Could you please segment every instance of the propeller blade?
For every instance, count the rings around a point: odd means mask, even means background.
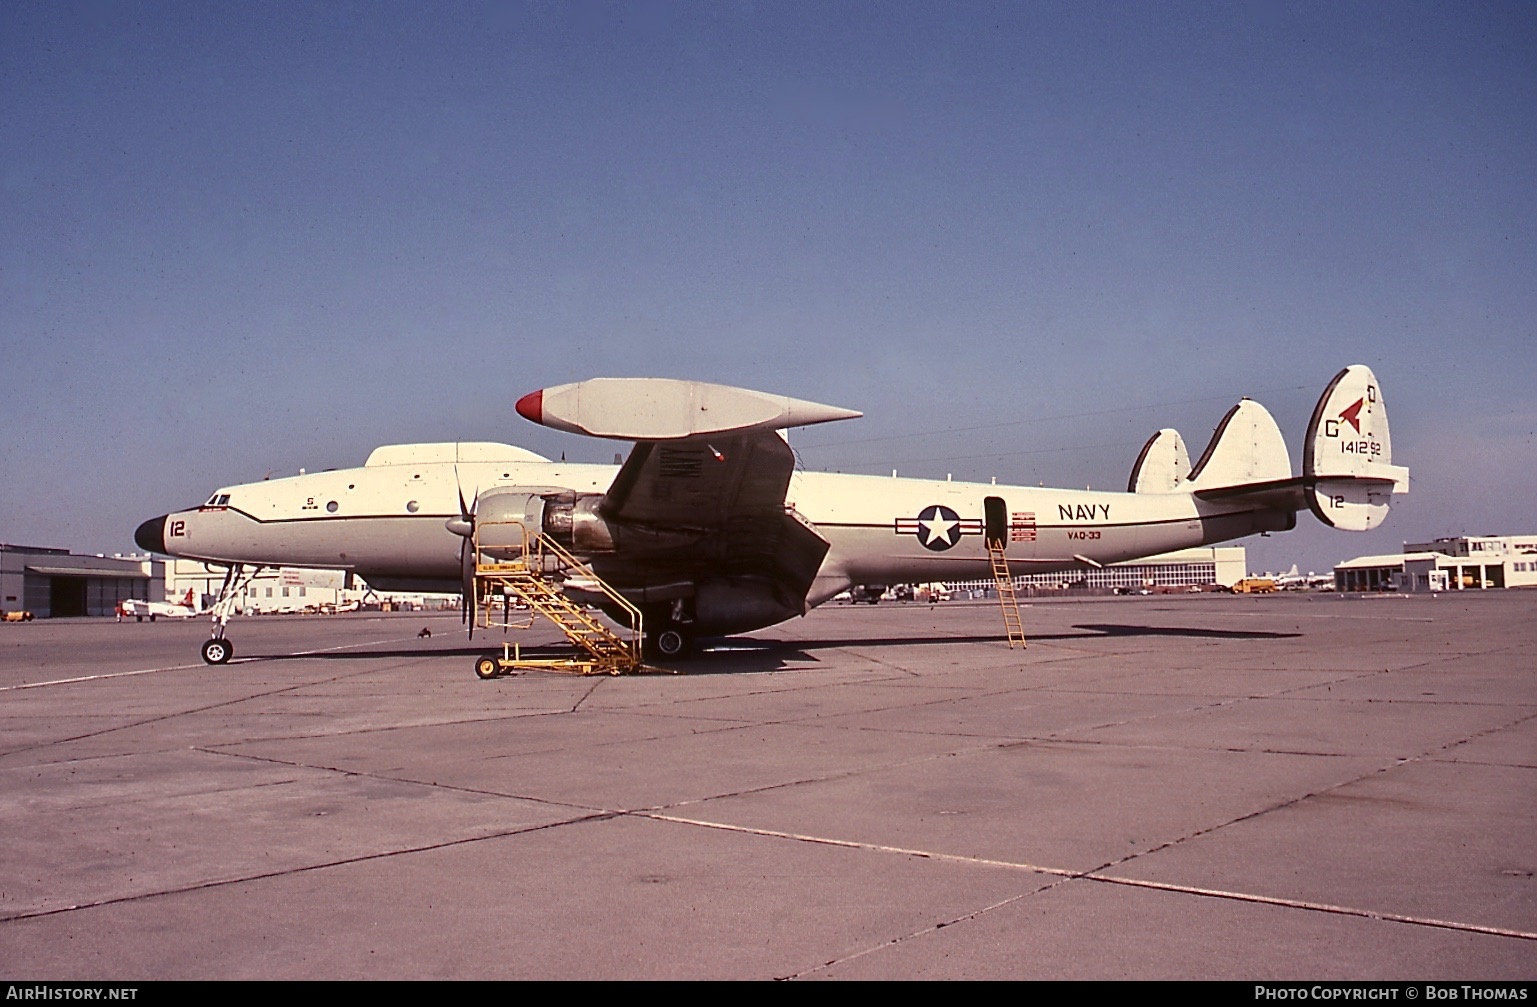
[[[471,610],[474,604],[474,548],[471,540],[466,537],[461,544],[461,581],[462,593],[461,608],[462,624],[467,625],[469,638],[473,640],[474,620]]]
[[[461,569],[461,623],[467,627],[469,638],[473,640],[474,620],[471,609],[474,605],[474,542],[475,516],[478,509],[478,485],[472,503],[467,506],[465,500],[458,468],[456,463],[454,469],[459,508],[459,519],[447,523],[450,529],[463,536],[460,553]]]

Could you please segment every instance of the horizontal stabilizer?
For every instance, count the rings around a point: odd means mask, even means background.
[[[1367,530],[1379,526],[1387,514],[1392,494],[1408,491],[1408,468],[1392,465],[1388,418],[1378,382],[1370,368],[1354,364],[1338,373],[1320,398],[1310,422],[1305,441],[1303,475],[1309,487],[1307,503],[1319,519],[1332,526],[1346,530]]]
[[[635,441],[675,440],[700,435],[774,430],[858,417],[857,411],[745,389],[693,381],[653,378],[600,378],[548,388],[525,395],[515,404],[518,413],[531,421],[565,431],[598,437]]]
[[[1214,501],[1241,502],[1267,508],[1295,512],[1307,508],[1307,485],[1301,477],[1288,478],[1228,486],[1196,491],[1196,495],[1204,500]]]
[[[1190,474],[1188,488],[1203,496],[1207,490],[1290,481],[1292,474],[1289,453],[1275,420],[1263,406],[1251,399],[1243,399],[1229,411],[1218,426],[1208,446]]]
[[[1168,493],[1182,489],[1191,469],[1187,448],[1180,434],[1173,429],[1165,428],[1154,434],[1144,446],[1135,463],[1128,482],[1128,493]]]

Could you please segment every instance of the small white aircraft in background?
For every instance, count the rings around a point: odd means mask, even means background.
[[[1313,572],[1304,575],[1299,573],[1295,562],[1287,573],[1277,575],[1272,578],[1279,589],[1289,591],[1297,591],[1327,587],[1333,587],[1335,579],[1332,573],[1320,575]]]
[[[565,547],[643,613],[649,648],[667,658],[684,654],[694,638],[746,632],[793,618],[857,585],[950,582],[991,577],[989,546],[1004,549],[1014,574],[1081,569],[1294,527],[1300,510],[1344,531],[1376,528],[1386,516],[1392,495],[1408,489],[1408,469],[1392,465],[1387,415],[1376,377],[1363,365],[1342,369],[1323,391],[1306,432],[1301,475],[1296,475],[1276,421],[1261,405],[1245,398],[1228,412],[1193,467],[1183,440],[1172,428],[1156,432],[1136,459],[1125,494],[798,471],[784,429],[858,417],[855,411],[737,388],[671,379],[603,378],[536,391],[516,401],[516,412],[533,422],[582,435],[635,442],[623,466],[558,463],[517,447],[490,443],[408,444],[377,448],[362,467],[220,488],[202,506],[152,518],[136,529],[135,541],[146,550],[230,566],[203,659],[222,664],[234,653],[223,629],[249,567],[293,566],[352,570],[378,590],[470,591],[476,524],[517,523]],[[583,584],[570,581],[565,593],[581,596]]]
[[[190,587],[179,602],[157,602],[139,599],[126,599],[119,603],[123,617],[132,617],[141,622],[147,617],[152,622],[159,618],[186,618],[207,613],[210,610],[197,607],[194,590]]]

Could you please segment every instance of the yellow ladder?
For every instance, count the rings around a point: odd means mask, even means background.
[[[1022,650],[1026,647],[1026,642],[1018,606],[1017,595],[1013,580],[1009,572],[1002,541],[989,540],[987,545],[998,596],[1002,610],[1005,628],[1010,649],[1014,648],[1016,641]]]
[[[513,624],[510,620],[494,621],[494,612],[498,599],[516,598],[555,625],[582,654],[572,658],[523,658],[519,644],[504,643],[502,656],[488,654],[476,659],[476,674],[489,679],[507,670],[534,668],[617,675],[641,669],[642,615],[637,608],[600,578],[589,566],[539,532],[530,533],[516,522],[487,522],[515,526],[522,539],[521,548],[510,548],[506,540],[492,551],[511,552],[515,555],[489,562],[481,541],[481,528],[475,530],[474,605],[477,623],[486,628],[526,628],[528,623]],[[578,577],[600,592],[630,619],[630,632],[628,641],[566,595],[561,577]]]

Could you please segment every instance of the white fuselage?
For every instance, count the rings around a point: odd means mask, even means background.
[[[796,471],[784,502],[814,527],[830,546],[806,603],[814,607],[850,585],[968,580],[991,576],[984,534],[990,512],[1013,572],[1040,572],[1100,565],[1290,527],[1293,515],[1246,505],[1203,502],[1187,492],[1116,493]],[[463,539],[445,527],[466,502],[495,489],[523,487],[601,495],[609,488],[618,467],[546,461],[520,449],[506,448],[502,460],[401,460],[228,487],[218,491],[205,506],[166,515],[162,529],[165,553],[216,562],[349,569],[378,586],[408,582],[439,582],[443,590],[458,589]]]

